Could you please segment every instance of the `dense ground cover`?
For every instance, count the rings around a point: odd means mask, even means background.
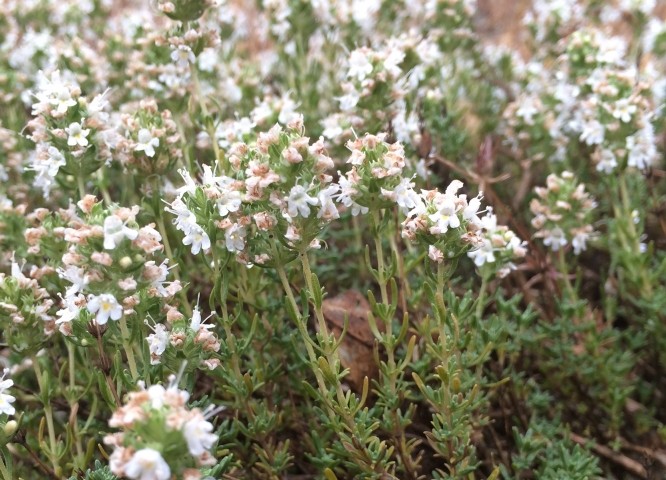
[[[502,5],[475,1],[283,0],[248,2],[185,0],[147,2],[7,0],[0,4],[0,357],[0,478],[96,479],[481,479],[658,479],[666,474],[665,382],[666,350],[666,172],[663,167],[666,78],[666,26],[656,1],[537,0],[503,5],[521,20],[502,25]]]

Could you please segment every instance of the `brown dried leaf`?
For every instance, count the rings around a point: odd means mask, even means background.
[[[348,328],[344,338],[338,350],[342,366],[351,370],[346,378],[353,390],[358,392],[362,389],[364,377],[372,379],[377,377],[378,371],[373,354],[374,338],[368,323],[368,315],[371,311],[370,306],[364,295],[354,290],[348,290],[335,297],[323,300],[322,309],[327,326],[336,339],[340,338],[347,318]]]

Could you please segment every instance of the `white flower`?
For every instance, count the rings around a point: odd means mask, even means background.
[[[67,145],[74,146],[78,145],[82,147],[86,147],[89,143],[86,137],[87,137],[90,131],[89,129],[83,129],[83,119],[80,124],[73,121],[69,126],[65,128],[65,131],[68,135]]]
[[[360,99],[360,95],[356,90],[352,90],[340,97],[337,98],[340,104],[340,109],[343,111],[348,111],[353,109],[358,103]]]
[[[433,261],[437,263],[442,263],[444,259],[444,255],[442,251],[433,245],[429,245],[428,252],[428,257]]]
[[[3,374],[0,378],[0,414],[12,415],[15,414],[15,408],[10,404],[15,401],[15,397],[4,392],[13,386],[13,381],[9,379],[8,380],[4,380],[7,371],[6,368]]]
[[[430,232],[434,234],[443,234],[447,232],[449,228],[458,228],[460,225],[460,220],[457,214],[457,207],[455,201],[455,197],[446,194],[444,195],[439,195],[435,200],[435,204],[438,210],[434,213],[429,215],[429,219],[433,222],[433,226],[430,228]]]
[[[72,265],[68,265],[66,269],[58,268],[57,270],[58,276],[62,279],[72,283],[72,284],[66,291],[65,297],[71,297],[77,293],[82,292],[87,286],[89,282],[89,277],[83,268]]]
[[[287,201],[288,205],[288,213],[291,218],[301,215],[306,218],[310,215],[310,205],[317,205],[318,201],[317,198],[309,196],[305,188],[300,185],[295,185],[290,191]]]
[[[98,325],[102,325],[106,324],[109,318],[116,321],[120,319],[123,313],[123,309],[114,296],[110,294],[102,294],[98,295],[89,295],[87,308],[90,313],[96,314],[95,320]]]
[[[632,104],[628,99],[624,98],[617,101],[614,108],[612,112],[613,117],[620,120],[625,123],[631,122],[631,116],[635,113],[637,109],[636,105]]]
[[[655,145],[654,129],[651,123],[647,123],[645,127],[626,139],[626,147],[629,152],[627,165],[629,166],[643,170],[650,166],[656,161],[658,154]]]
[[[196,58],[190,47],[185,45],[180,45],[176,48],[172,47],[173,49],[171,53],[171,60],[176,63],[177,66],[181,68],[187,68],[190,64],[195,62]]]
[[[246,230],[244,226],[238,224],[234,224],[225,230],[225,241],[226,247],[229,252],[239,252],[243,250],[245,246],[245,242]]]
[[[598,162],[596,166],[596,170],[603,173],[610,174],[618,166],[616,158],[614,154],[611,150],[607,149],[603,149],[600,153]]]
[[[103,229],[104,229],[104,248],[108,250],[115,249],[126,237],[130,240],[135,240],[138,235],[138,231],[127,227],[125,222],[119,217],[115,215],[111,215],[105,218]]]
[[[396,202],[405,215],[410,210],[416,207],[416,206],[420,201],[418,194],[413,190],[414,184],[410,178],[402,178],[399,184],[392,191],[381,188],[382,195]]]
[[[547,235],[543,238],[544,245],[549,246],[554,251],[559,251],[563,247],[567,245],[567,241],[566,236],[564,232],[561,228],[557,227],[547,232]]]
[[[578,231],[574,236],[572,240],[572,244],[574,251],[574,255],[579,255],[582,251],[586,250],[586,243],[590,236],[589,232],[583,231]]]
[[[50,103],[56,107],[57,112],[63,114],[67,112],[68,108],[76,105],[78,101],[72,99],[70,91],[68,87],[62,86],[57,89],[53,98],[51,98]]]
[[[317,197],[320,208],[317,217],[328,221],[339,218],[339,213],[333,201],[333,199],[339,190],[339,185],[333,184],[320,191]]]
[[[45,198],[49,195],[51,188],[55,182],[55,178],[60,168],[66,164],[65,156],[55,147],[47,144],[40,144],[36,153],[31,159],[33,163],[26,168],[35,171],[36,173],[33,183],[34,186],[42,189]]]
[[[539,113],[539,102],[532,97],[526,97],[520,102],[520,106],[516,111],[516,115],[524,121],[528,125],[534,125],[534,116]]]
[[[349,77],[354,77],[360,81],[364,80],[373,70],[373,66],[363,49],[358,49],[351,52],[349,60],[349,69],[347,75]]]
[[[591,120],[582,125],[582,132],[580,135],[580,140],[585,142],[588,145],[600,144],[603,142],[605,134],[605,129],[603,125],[596,120]]]
[[[80,307],[76,304],[77,300],[84,298],[80,296],[67,296],[63,299],[64,307],[55,313],[57,317],[60,317],[55,321],[56,325],[59,325],[63,323],[68,323],[72,321],[77,318],[80,312]]]
[[[107,88],[103,93],[96,95],[90,103],[88,103],[87,108],[88,115],[92,118],[98,119],[104,122],[108,121],[109,117],[108,113],[104,111],[109,105],[106,95],[110,92],[110,88]]]
[[[159,138],[152,136],[151,132],[148,129],[144,128],[138,132],[137,140],[137,144],[133,151],[144,151],[148,157],[153,157],[155,154],[155,148],[159,146]]]
[[[183,433],[187,443],[190,454],[194,456],[199,456],[210,449],[214,445],[218,438],[217,436],[211,433],[213,430],[213,425],[209,422],[205,420],[204,416],[199,415],[191,419],[184,424]]]
[[[480,193],[479,196],[475,197],[470,200],[468,204],[463,210],[463,219],[477,225],[481,225],[482,223],[478,216],[478,212],[481,206],[481,200],[482,196]]]
[[[124,472],[127,477],[134,480],[169,480],[171,477],[171,471],[169,466],[159,452],[153,449],[145,448],[135,452],[132,458],[126,464],[124,468]]]
[[[159,357],[163,354],[168,344],[169,336],[165,326],[161,324],[156,324],[153,333],[147,336],[146,339],[149,345],[149,350],[151,358],[150,365],[155,365],[160,363]]]
[[[209,249],[211,246],[211,242],[209,237],[203,229],[196,224],[194,224],[183,239],[183,245],[191,245],[191,252],[195,255],[199,253],[202,249],[205,250]]]
[[[220,195],[217,201],[217,206],[221,217],[227,216],[230,212],[237,212],[241,206],[242,200],[241,193],[228,187],[220,189]]]
[[[483,243],[480,248],[474,250],[467,253],[468,257],[473,260],[475,265],[478,267],[480,267],[486,263],[493,263],[496,259],[494,255],[494,249],[490,241],[484,238],[482,241]]]

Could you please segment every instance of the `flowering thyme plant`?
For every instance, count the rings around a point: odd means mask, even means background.
[[[536,0],[529,2],[321,0],[30,1],[7,0],[0,5],[0,392],[0,480],[32,478],[104,480],[247,479],[507,479],[661,478],[666,472],[664,385],[666,358],[666,174],[663,169],[666,86],[666,8],[651,0]]]

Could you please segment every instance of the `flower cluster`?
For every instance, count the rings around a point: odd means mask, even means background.
[[[344,176],[340,174],[339,182],[340,186],[338,201],[351,210],[353,215],[360,213],[366,213],[371,209],[380,209],[397,203],[404,213],[416,206],[417,196],[413,189],[415,183],[402,175],[408,164],[403,145],[398,142],[390,144],[385,141],[386,134],[375,135],[367,134],[363,137],[348,142],[347,146],[351,153],[346,163],[352,166]]]
[[[545,246],[556,252],[571,244],[576,255],[587,249],[587,242],[596,235],[591,222],[591,215],[597,203],[585,190],[585,184],[578,184],[573,174],[566,171],[559,176],[554,174],[548,175],[546,187],[538,187],[534,190],[537,196],[530,204],[530,209],[535,216],[532,220],[532,225],[537,231],[535,237],[542,239]]]
[[[166,324],[158,323],[151,327],[153,331],[146,338],[149,348],[151,366],[165,362],[175,370],[182,362],[184,357],[188,365],[196,366],[200,364],[209,370],[217,368],[220,364],[220,359],[214,354],[220,350],[220,343],[213,329],[214,325],[205,323],[197,304],[194,309],[189,322],[176,308],[168,307],[166,314]]]
[[[435,190],[423,190],[417,195],[411,197],[415,200],[414,205],[407,213],[407,217],[402,224],[402,236],[413,241],[417,241],[427,248],[430,259],[437,263],[455,259],[469,250],[481,246],[479,231],[481,224],[478,214],[481,206],[481,195],[468,200],[466,194],[457,194],[464,184],[455,179],[443,192]]]
[[[32,253],[37,255],[43,247],[49,251],[56,250],[50,243],[57,240],[62,257],[62,266],[56,269],[57,277],[64,286],[64,292],[60,292],[62,307],[56,314],[60,331],[65,335],[86,336],[84,325],[92,317],[98,327],[104,325],[110,320],[117,321],[124,315],[129,316],[150,311],[155,298],[170,298],[181,289],[179,282],[168,282],[168,260],[160,261],[157,255],[163,248],[161,236],[152,223],[141,228],[135,220],[139,207],[107,210],[90,195],[68,209],[59,211],[54,217],[45,212],[26,233],[26,239]]]
[[[210,450],[217,444],[218,436],[213,433],[214,427],[207,419],[211,412],[203,412],[197,408],[190,409],[187,405],[190,393],[179,389],[173,382],[169,386],[153,385],[146,389],[142,384],[140,390],[128,394],[126,403],[114,412],[109,422],[109,427],[121,429],[119,433],[106,435],[105,444],[115,447],[109,461],[111,470],[114,474],[132,479],[149,480],[169,480],[174,477],[190,480],[202,479],[201,467],[216,464]]]
[[[59,170],[75,176],[86,176],[96,171],[104,160],[110,160],[114,146],[114,131],[109,122],[107,94],[108,90],[89,100],[81,95],[81,90],[71,72],[55,70],[48,75],[40,72],[38,79],[38,89],[34,94],[37,101],[32,106],[32,113],[37,116],[29,122],[28,127],[31,133],[29,137],[36,145],[36,150],[28,169],[35,171],[34,186],[42,189],[44,196],[48,196],[55,183]]]
[[[522,258],[527,254],[526,242],[521,240],[517,235],[506,226],[497,224],[497,216],[493,213],[492,208],[488,207],[485,215],[480,218],[480,230],[479,234],[480,240],[478,248],[467,253],[468,257],[472,259],[475,265],[481,269],[488,268],[494,269],[500,278],[505,276],[516,267],[511,261]]]
[[[557,45],[557,56],[553,60],[547,57],[541,61],[533,60],[525,69],[525,88],[504,112],[506,140],[516,152],[533,160],[548,160],[564,162],[571,165],[581,157],[589,159],[597,171],[606,175],[629,168],[644,171],[657,163],[659,155],[656,147],[654,123],[660,113],[653,98],[653,79],[626,62],[627,44],[621,37],[610,37],[596,29],[584,29],[575,32]],[[546,68],[547,62],[555,62],[558,68]]]
[[[12,261],[10,276],[0,273],[0,316],[3,320],[3,336],[5,340],[15,350],[27,355],[36,353],[48,337],[52,335],[55,331],[56,320],[52,313],[53,301],[47,290],[40,285],[38,279],[52,271],[51,267],[33,267],[27,276],[23,273],[22,268],[16,261]]]
[[[172,117],[172,113],[166,109],[159,111],[156,101],[151,99],[144,99],[139,102],[138,109],[132,114],[121,114],[121,120],[125,135],[119,145],[117,158],[127,167],[133,167],[143,174],[158,174],[170,170],[182,156],[182,151],[180,147],[181,138],[178,132],[177,126]]]
[[[193,254],[213,248],[219,238],[227,252],[234,255],[239,262],[247,264],[264,264],[270,259],[275,242],[279,241],[290,249],[300,250],[319,247],[318,235],[330,221],[340,216],[333,200],[340,189],[329,173],[334,164],[325,151],[322,139],[310,145],[309,139],[301,135],[302,125],[298,119],[285,129],[278,125],[259,135],[253,143],[234,143],[228,154],[229,175],[216,175],[211,167],[204,165],[201,183],[195,181],[186,170],[180,170],[185,183],[167,210],[176,216],[173,223],[184,235],[183,244],[190,246]]]

